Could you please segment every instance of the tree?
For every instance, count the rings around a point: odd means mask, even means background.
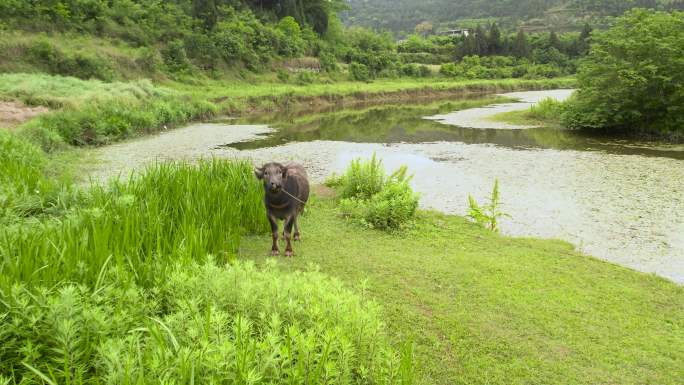
[[[495,21],[494,23],[491,24],[490,29],[488,36],[488,49],[489,53],[493,55],[497,55],[502,53],[502,48],[501,33]]]
[[[562,46],[560,41],[557,35],[553,29],[549,34],[549,41],[548,48],[554,48],[560,51],[562,51]]]
[[[578,79],[579,91],[569,103],[563,118],[566,125],[572,128],[600,128],[612,131],[633,132],[647,131],[684,138],[684,59],[684,12],[667,13],[636,9],[628,12],[610,29],[604,33],[592,35],[592,49],[580,68]]]
[[[474,33],[475,42],[476,50],[475,54],[481,56],[487,55],[488,51],[488,41],[486,33],[484,29],[481,25],[478,25]]]
[[[512,49],[512,54],[519,58],[528,58],[530,55],[530,47],[529,42],[525,33],[521,28],[517,33]]]
[[[584,27],[581,33],[578,38],[577,45],[577,54],[582,56],[587,54],[589,50],[590,46],[590,41],[592,30],[591,26],[587,23]]]

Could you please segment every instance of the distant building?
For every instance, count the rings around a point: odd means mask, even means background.
[[[450,29],[443,31],[439,32],[439,35],[457,37],[462,37],[460,36],[466,37],[473,33],[471,29]]]

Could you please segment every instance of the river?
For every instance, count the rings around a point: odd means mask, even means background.
[[[563,99],[571,94],[567,89],[504,94],[521,101],[500,100],[491,105],[469,108],[477,99],[397,106],[373,106],[352,110],[331,111],[309,115],[262,117],[199,124],[97,149],[95,155],[100,161],[93,166],[92,175],[97,181],[128,172],[158,160],[193,159],[210,156],[252,158],[255,162],[296,160],[304,164],[314,182],[321,182],[333,172],[341,172],[354,157],[370,157],[375,151],[389,170],[406,163],[415,175],[412,184],[421,194],[421,207],[462,215],[466,213],[468,193],[482,202],[489,194],[495,179],[499,179],[503,208],[512,217],[501,220],[501,228],[504,234],[562,239],[575,244],[580,251],[640,271],[657,274],[682,284],[684,277],[684,146],[601,138],[555,129],[509,126],[487,119],[494,114],[526,108],[545,97]]]

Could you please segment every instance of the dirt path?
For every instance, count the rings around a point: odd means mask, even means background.
[[[0,127],[13,127],[22,123],[36,116],[49,111],[46,107],[41,106],[33,107],[26,106],[17,102],[10,102],[0,101]]]

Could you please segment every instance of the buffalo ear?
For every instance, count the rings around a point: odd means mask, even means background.
[[[259,168],[255,167],[253,171],[254,171],[254,175],[255,175],[257,179],[263,179],[264,172],[264,168]]]

